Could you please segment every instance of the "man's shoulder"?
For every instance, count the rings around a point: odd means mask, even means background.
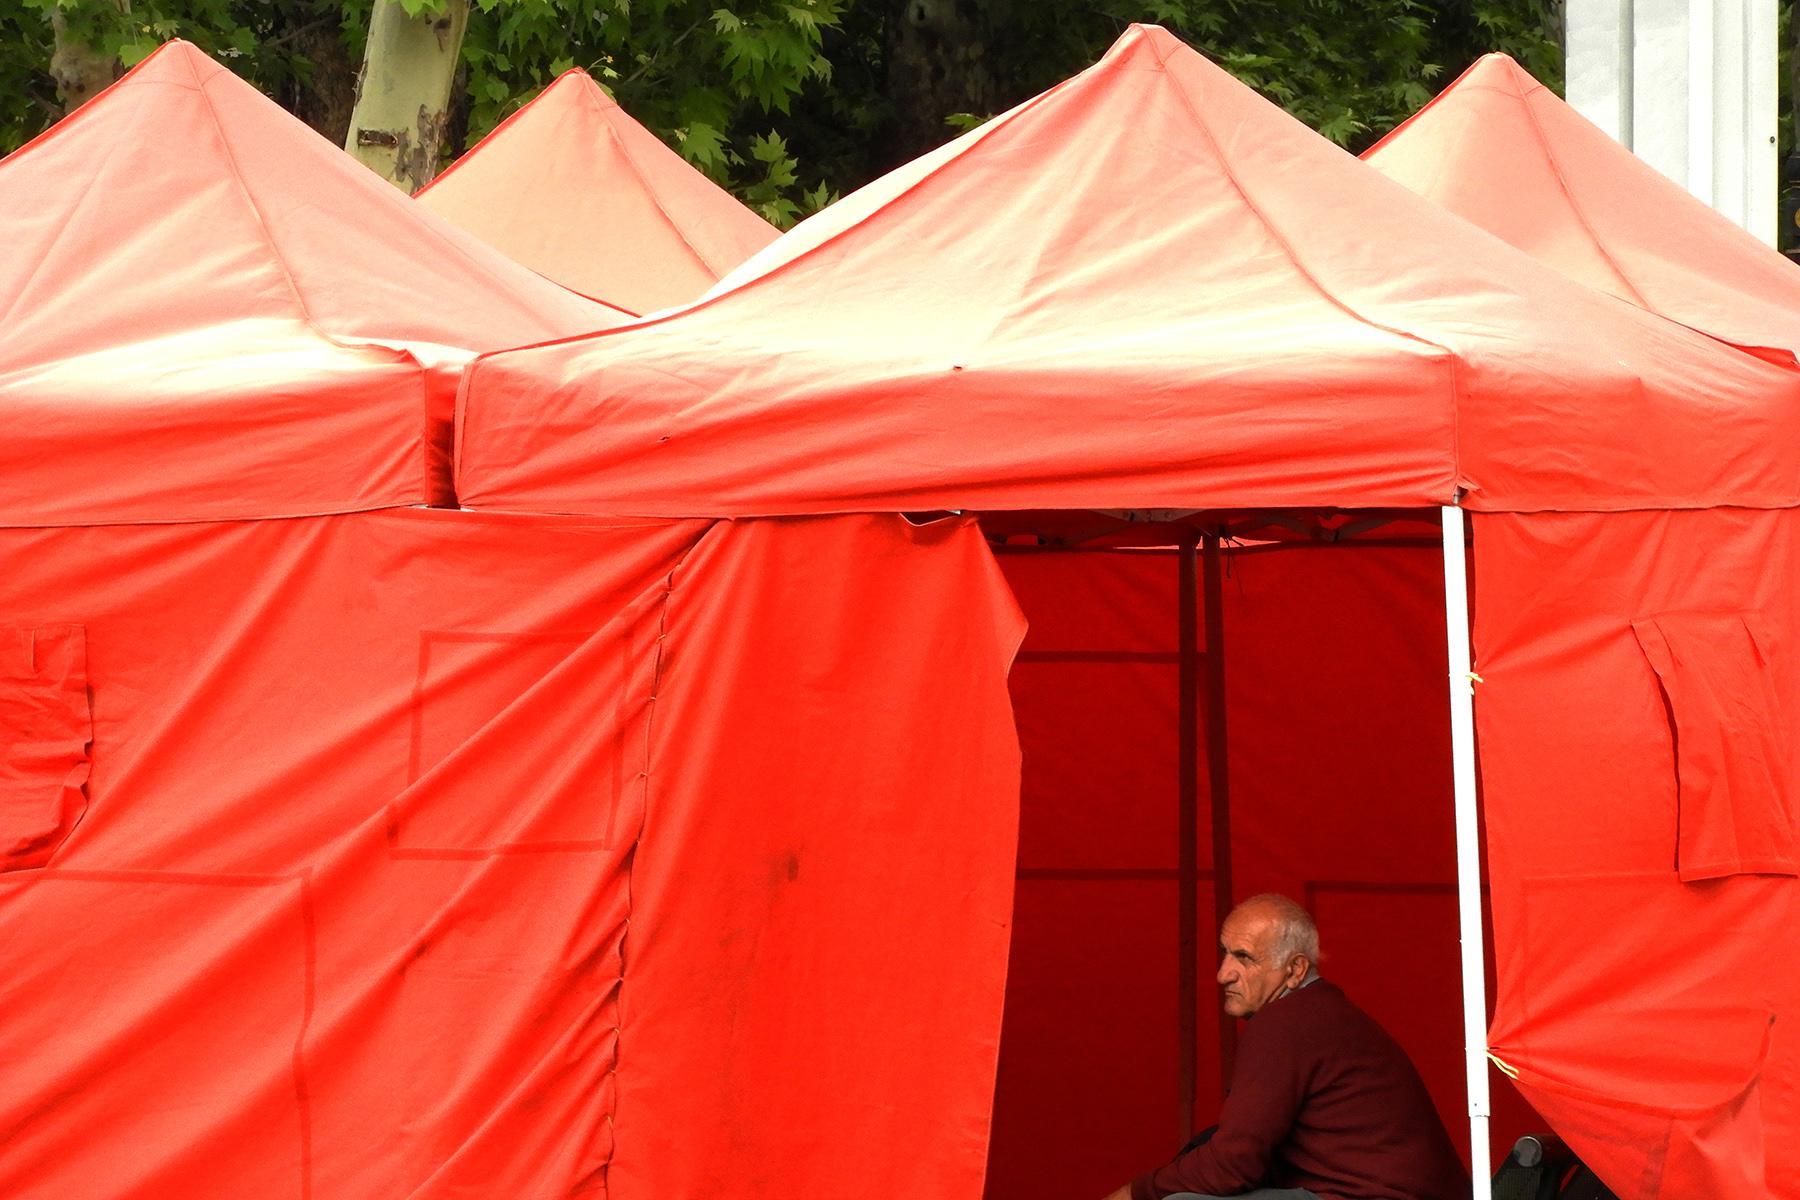
[[[1315,979],[1267,1006],[1259,1016],[1266,1014],[1277,1014],[1289,1019],[1307,1021],[1346,1012],[1362,1013],[1359,1009],[1337,985],[1324,978]]]
[[[1332,1042],[1360,1034],[1383,1035],[1379,1025],[1334,984],[1324,979],[1319,979],[1264,1007],[1246,1026],[1245,1035],[1286,1041],[1305,1040],[1316,1037]]]

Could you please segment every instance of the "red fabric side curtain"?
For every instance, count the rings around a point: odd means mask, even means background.
[[[1731,509],[1653,512],[1475,515],[1477,713],[1498,987],[1488,1041],[1550,1124],[1619,1195],[1644,1200],[1745,1196],[1800,1200],[1800,1044],[1786,1034],[1800,1019],[1800,969],[1782,952],[1800,918],[1800,876],[1753,871],[1757,861],[1793,858],[1784,812],[1800,783],[1784,726],[1800,704],[1800,679],[1790,655],[1800,636],[1800,510]]]
[[[1759,1196],[1767,1194],[1765,1155],[1765,1072],[1775,1021],[1768,1021],[1754,1073],[1733,1093],[1703,1106],[1679,1107],[1601,1096],[1526,1073],[1516,1081],[1561,1135],[1608,1147],[1629,1147],[1635,1152],[1630,1169],[1607,1176],[1607,1184],[1620,1195],[1651,1200],[1685,1200],[1689,1197]]]
[[[1783,785],[1787,772],[1778,701],[1769,669],[1771,643],[1766,629],[1755,615],[1732,613],[1665,613],[1632,622],[1639,644],[1659,679],[1670,717],[1678,792],[1677,867],[1682,880],[1693,881],[1747,873],[1800,874],[1793,823]]]
[[[85,632],[82,626],[57,627],[0,629],[0,872],[42,866],[68,834],[84,810],[92,725],[87,690]]]

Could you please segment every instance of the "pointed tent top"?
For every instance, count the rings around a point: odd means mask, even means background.
[[[1800,501],[1800,376],[1582,288],[1368,169],[1160,29],[1132,27],[1098,65],[833,206],[782,238],[700,305],[620,331],[478,360],[466,379],[458,465],[465,503],[637,514],[772,513],[932,509],[1438,505],[1455,500],[1485,509],[1663,507]]]
[[[0,365],[250,316],[296,316],[330,338],[359,342],[435,344],[467,351],[493,350],[618,325],[624,315],[558,288],[420,208],[191,44],[176,40],[160,48],[101,95],[0,164],[0,310],[9,313],[0,343]]]
[[[644,312],[687,303],[777,236],[777,230],[697,171],[627,114],[592,78],[579,69],[568,71],[486,137],[417,195],[423,204],[526,265],[576,291]]]
[[[29,452],[44,461],[25,471],[23,441],[12,441],[0,466],[0,522],[190,519],[334,511],[424,500],[422,433],[432,419],[444,453],[458,357],[620,324],[626,317],[546,281],[422,209],[190,44],[172,41],[72,115],[0,163],[0,402],[19,430],[30,415]]]
[[[1489,54],[1363,156],[1377,170],[1584,284],[1736,344],[1800,351],[1800,269],[1634,155],[1504,54]]]

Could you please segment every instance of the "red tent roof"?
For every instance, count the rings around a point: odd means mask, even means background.
[[[418,194],[419,201],[528,266],[574,290],[645,312],[687,303],[778,235],[776,229],[699,173],[631,117],[584,72],[572,69],[503,123]]]
[[[779,240],[701,305],[615,333],[484,358],[469,369],[460,417],[459,487],[466,504],[645,514],[992,508],[1425,505],[1449,502],[1464,487],[1474,508],[1603,508],[1800,503],[1800,376],[1586,290],[1367,169],[1157,27],[1132,27],[1097,66],[847,198]]]
[[[1363,156],[1376,169],[1579,281],[1736,344],[1800,350],[1800,269],[1621,146],[1503,54],[1485,55],[1456,82]]]
[[[617,325],[625,316],[556,286],[423,210],[188,43],[173,42],[156,52],[102,95],[0,164],[0,399],[11,432],[0,450],[0,523],[20,524],[283,515],[419,502],[428,492],[427,445],[447,453],[450,389],[469,353]],[[428,408],[440,418],[435,439],[426,434]]]

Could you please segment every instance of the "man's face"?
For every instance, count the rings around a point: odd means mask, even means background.
[[[1297,986],[1306,973],[1303,959],[1279,960],[1276,951],[1276,922],[1267,914],[1240,909],[1232,913],[1221,928],[1220,939],[1221,964],[1217,975],[1224,1009],[1231,1016],[1241,1018],[1252,1016],[1287,988]]]

